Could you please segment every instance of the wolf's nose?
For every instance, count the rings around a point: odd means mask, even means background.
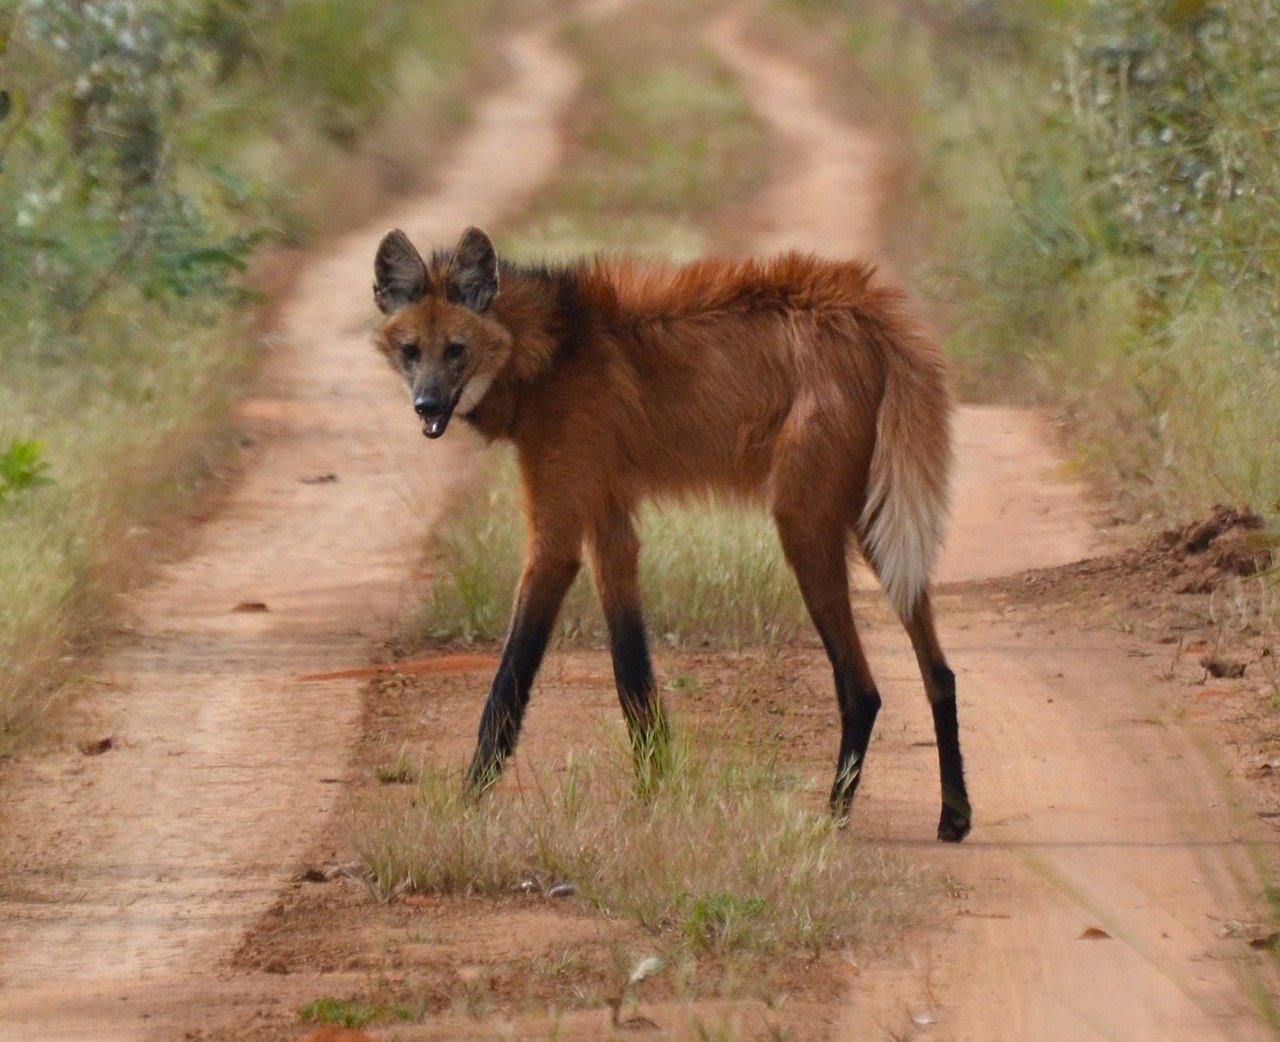
[[[436,415],[443,411],[445,401],[434,391],[424,391],[414,398],[413,404],[415,411],[419,416],[424,418],[432,415]]]

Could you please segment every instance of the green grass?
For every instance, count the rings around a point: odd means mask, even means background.
[[[670,768],[648,800],[638,797],[629,749],[594,747],[578,752],[556,776],[523,777],[519,793],[498,792],[478,803],[465,798],[460,779],[423,766],[420,784],[410,793],[399,792],[362,820],[358,848],[377,891],[385,896],[409,890],[434,894],[499,895],[516,892],[525,880],[573,883],[581,900],[604,916],[629,920],[647,932],[672,963],[701,953],[749,959],[838,950],[921,921],[926,883],[921,874],[881,852],[864,849],[815,807],[793,779],[761,759],[753,746],[718,733],[675,745]]]
[[[655,639],[672,646],[740,647],[789,640],[810,626],[796,582],[781,553],[773,523],[761,510],[707,504],[700,506],[648,506],[640,512],[642,594],[649,628]],[[433,535],[432,588],[418,614],[404,625],[403,642],[411,647],[432,640],[486,640],[500,638],[506,631],[512,598],[521,570],[524,535],[514,462],[504,459],[492,481],[463,499]],[[562,638],[598,645],[607,635],[586,568],[568,595],[559,621]]]
[[[415,1012],[406,1006],[383,1006],[358,1001],[323,998],[308,1003],[299,1010],[299,1019],[306,1024],[327,1024],[356,1029],[362,1028],[374,1022],[391,1020],[408,1021],[416,1019]]]
[[[0,629],[0,751],[38,716],[66,670],[66,660],[107,620],[111,595],[140,564],[142,542],[133,526],[177,503],[200,485],[211,459],[229,444],[219,437],[220,425],[248,357],[246,329],[230,320],[211,330],[195,330],[180,318],[156,314],[147,333],[134,327],[136,311],[117,297],[97,308],[92,336],[77,340],[62,358],[37,355],[10,341],[5,352],[7,378],[0,387],[0,409],[5,431],[38,433],[51,484],[10,496],[0,507],[0,580],[7,593]]]
[[[419,6],[399,0],[282,0],[258,5],[212,0],[193,5],[169,0],[132,0],[112,5],[9,5],[0,15],[0,372],[0,562],[0,757],[36,729],[79,659],[112,625],[118,592],[137,578],[160,547],[148,525],[186,500],[234,453],[228,407],[241,392],[258,352],[246,314],[246,270],[258,245],[269,240],[294,241],[334,220],[317,220],[357,138],[391,150],[399,124],[381,117],[398,97],[401,109],[426,110],[424,138],[456,121],[466,92],[466,64],[492,8],[459,2]],[[37,444],[38,461],[17,459],[14,448]]]
[[[406,748],[402,746],[394,758],[378,763],[374,769],[374,774],[379,783],[386,785],[399,785],[412,784],[418,780],[418,769],[416,764],[410,756]]]

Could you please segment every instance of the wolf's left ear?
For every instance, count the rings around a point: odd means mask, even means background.
[[[460,304],[477,313],[483,313],[490,307],[498,291],[498,263],[495,249],[489,237],[478,228],[470,227],[463,234],[456,248],[446,276],[447,297],[450,302]]]
[[[386,234],[379,245],[375,259],[375,272],[374,295],[376,304],[384,314],[392,314],[423,298],[428,290],[428,278],[426,266],[418,252],[404,233],[397,228]]]

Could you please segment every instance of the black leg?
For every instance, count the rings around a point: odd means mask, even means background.
[[[561,603],[580,566],[577,559],[562,558],[557,560],[535,559],[526,568],[504,650],[481,717],[477,746],[468,775],[469,789],[478,794],[495,784],[516,744],[534,680],[556,620]]]
[[[609,631],[615,682],[635,753],[638,778],[642,791],[648,792],[667,765],[669,756],[669,736],[664,712],[657,691],[639,599],[638,580],[638,540],[628,513],[619,509],[611,512],[590,535],[589,545],[593,574]]]
[[[821,540],[821,527],[791,523],[779,515],[777,521],[785,554],[795,574],[808,610],[825,647],[832,666],[841,723],[841,736],[836,772],[830,796],[830,812],[842,825],[848,821],[851,804],[861,779],[866,753],[881,701],[856,632],[850,600],[844,540],[840,538]]]
[[[941,784],[941,810],[937,835],[940,840],[954,842],[962,841],[971,829],[972,813],[965,780],[963,762],[959,741],[955,675],[946,662],[936,635],[929,598],[923,594],[912,618],[905,623],[918,660],[931,706],[938,752]]]
[[[853,798],[861,778],[862,768],[877,715],[882,703],[875,687],[865,688],[850,682],[850,671],[836,667],[836,686],[842,726],[842,734],[836,774],[829,800],[830,809],[834,818],[843,825],[847,823]]]
[[[634,743],[639,746],[665,727],[664,716],[656,691],[656,683],[649,654],[644,620],[638,608],[621,612],[609,622],[611,650],[615,680],[622,709]]]

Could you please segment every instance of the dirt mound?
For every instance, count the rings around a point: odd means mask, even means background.
[[[1272,676],[1274,592],[1271,583],[1253,580],[1280,559],[1278,534],[1267,529],[1263,518],[1247,509],[1217,506],[1207,516],[1155,535],[1137,546],[1107,556],[1092,558],[1055,568],[1030,571],[982,586],[1001,599],[1071,617],[1087,628],[1117,628],[1159,644],[1174,645],[1201,665],[1200,679],[1244,677],[1255,663],[1265,668],[1251,671],[1251,677]]]
[[[1258,535],[1264,527],[1263,519],[1252,511],[1218,505],[1208,517],[1178,529],[1166,531],[1157,540],[1189,568],[1199,572],[1204,582],[1212,586],[1215,575],[1251,576],[1266,570],[1272,564],[1272,551],[1267,537]]]
[[[1171,596],[1210,595],[1236,578],[1255,576],[1272,566],[1277,537],[1264,531],[1264,519],[1246,508],[1218,506],[1206,517],[1156,535],[1136,547],[1102,557],[1091,558],[1057,568],[1029,571],[1012,581],[1030,591],[1049,594],[1069,593],[1087,583],[1091,592],[1105,591],[1123,594],[1133,607],[1149,607],[1154,602],[1167,603]]]

